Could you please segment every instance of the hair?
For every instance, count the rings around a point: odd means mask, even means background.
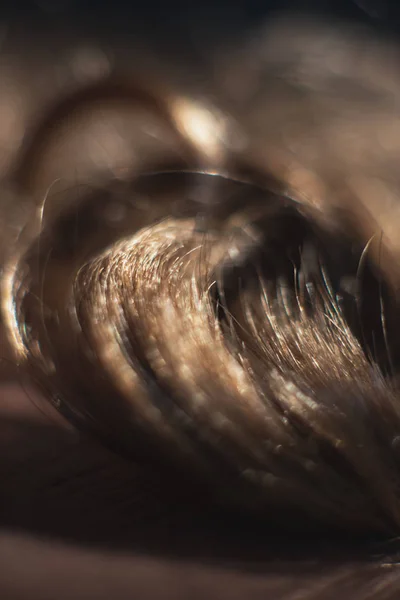
[[[18,473],[18,461],[10,478],[5,462],[4,523],[30,531],[55,531],[65,539],[77,538],[85,527],[93,543],[101,523],[109,545],[127,521],[137,527],[136,545],[149,549],[152,537],[163,528],[159,511],[167,513],[167,522],[186,531],[177,554],[194,552],[181,583],[182,569],[170,558],[137,558],[132,575],[130,559],[93,551],[53,546],[51,559],[45,542],[36,543],[36,575],[56,556],[76,573],[77,587],[60,579],[46,595],[64,597],[83,597],[88,585],[94,597],[129,597],[133,590],[145,598],[177,597],[179,585],[186,598],[194,587],[199,596],[228,597],[329,598],[345,593],[352,598],[396,598],[399,585],[396,543],[400,525],[400,412],[398,378],[399,360],[395,260],[390,242],[368,242],[372,219],[365,227],[365,207],[356,197],[346,211],[333,200],[316,207],[282,181],[282,171],[254,165],[234,153],[196,140],[180,104],[138,85],[113,79],[72,96],[47,115],[23,150],[12,176],[14,188],[34,198],[38,195],[35,178],[61,123],[93,102],[120,96],[155,110],[181,147],[180,160],[152,165],[126,179],[66,192],[58,199],[26,210],[6,253],[1,284],[2,317],[10,349],[18,368],[60,414],[64,428],[39,427],[19,459],[33,473],[34,485]],[[232,529],[255,554],[237,568],[204,566],[206,536],[222,537],[222,556],[232,541]],[[32,542],[2,535],[0,553],[6,561],[6,546],[23,555],[32,553]],[[95,592],[92,572],[106,557],[115,573],[113,583],[102,572]],[[13,588],[5,576],[6,597],[26,597],[22,583]],[[168,592],[152,581],[154,571],[173,588]],[[74,498],[76,485],[79,489],[66,517],[63,495]],[[18,446],[12,423],[1,425]]]

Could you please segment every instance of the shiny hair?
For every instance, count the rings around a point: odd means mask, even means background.
[[[111,80],[70,98],[48,114],[24,150],[13,175],[15,188],[35,197],[35,175],[56,131],[55,126],[92,101],[121,95],[157,110],[181,147],[181,158],[173,164],[157,164],[122,180],[66,192],[56,202],[27,209],[6,252],[1,285],[2,317],[14,361],[72,427],[84,448],[87,439],[124,467],[111,476],[114,485],[125,487],[127,473],[135,473],[133,491],[136,495],[143,477],[164,487],[155,500],[190,505],[190,509],[234,516],[234,522],[255,523],[264,531],[294,533],[324,532],[325,540],[352,535],[389,539],[398,536],[400,521],[400,413],[398,379],[399,356],[394,261],[389,262],[390,245],[378,240],[371,254],[364,208],[356,199],[346,212],[330,201],[316,207],[282,181],[282,172],[220,153],[213,140],[207,145],[189,129],[195,103],[143,90],[140,85]],[[398,580],[394,550],[375,551],[367,543],[362,566],[354,559],[317,578],[314,573],[300,597],[291,589],[283,590],[271,574],[260,591],[275,590],[275,598],[332,598],[361,582],[352,598],[367,598],[366,581],[378,598],[396,597]],[[151,491],[128,506],[140,515],[147,508]],[[367,561],[374,553],[381,557],[374,564]],[[197,576],[205,590],[209,579]]]

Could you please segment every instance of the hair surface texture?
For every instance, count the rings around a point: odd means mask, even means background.
[[[134,457],[136,452],[150,461],[158,453],[200,478],[220,501],[248,505],[267,518],[272,506],[280,515],[301,514],[326,526],[395,533],[400,519],[397,476],[399,412],[395,381],[380,368],[373,348],[367,347],[365,329],[376,324],[362,324],[359,339],[352,329],[352,318],[347,318],[335,265],[328,270],[332,242],[289,199],[259,192],[252,204],[251,189],[247,208],[230,211],[229,202],[220,216],[207,223],[207,210],[199,230],[199,217],[163,217],[99,251],[73,256],[43,230],[7,272],[4,314],[18,359],[76,425],[90,431]],[[209,179],[208,185],[213,185],[215,176],[192,175]],[[60,216],[64,230],[70,216]]]
[[[46,110],[23,142],[8,176],[9,196],[25,199],[4,211],[2,218],[0,304],[7,353],[27,394],[12,385],[0,392],[0,596],[6,598],[190,598],[274,598],[278,600],[393,599],[399,596],[398,539],[400,528],[400,356],[397,281],[397,240],[389,215],[398,223],[392,196],[386,202],[384,219],[370,185],[372,176],[385,192],[397,180],[384,177],[393,156],[367,149],[368,127],[376,128],[375,110],[389,121],[385,75],[375,91],[369,72],[353,78],[333,61],[331,78],[320,75],[321,57],[307,51],[297,57],[301,34],[292,37],[276,78],[269,63],[270,97],[264,102],[225,92],[232,108],[228,116],[197,99],[141,85],[133,76],[113,76],[83,87]],[[52,189],[59,148],[71,122],[83,127],[94,108],[123,108],[153,112],[165,137],[166,158],[149,146],[134,166],[110,160],[106,174],[88,161],[89,181]],[[360,105],[353,137],[366,138],[359,154],[343,152],[352,115]],[[379,157],[379,171],[369,173],[369,161]],[[291,118],[295,126],[288,139],[283,124]],[[275,50],[266,44],[263,53],[267,64]],[[244,133],[244,150],[233,134]],[[314,40],[313,33],[303,24],[306,39]],[[69,175],[73,172],[75,156],[70,155]],[[362,48],[363,39],[347,49]]]

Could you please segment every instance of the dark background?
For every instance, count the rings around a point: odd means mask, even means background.
[[[400,4],[394,0],[251,0],[244,1],[214,0],[204,0],[200,2],[193,2],[181,0],[147,0],[143,2],[132,0],[22,0],[15,2],[1,2],[0,17],[8,22],[23,21],[32,27],[60,24],[91,30],[113,30],[117,32],[148,35],[152,38],[159,36],[174,36],[174,43],[180,42],[189,43],[194,32],[202,31],[205,35],[222,37],[233,30],[242,30],[258,23],[272,14],[283,11],[297,11],[334,18],[345,18],[365,24],[385,34],[398,33],[400,29]]]

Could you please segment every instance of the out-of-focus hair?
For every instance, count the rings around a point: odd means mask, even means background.
[[[3,320],[16,363],[74,427],[146,472],[163,470],[178,488],[194,486],[205,504],[246,515],[285,532],[319,530],[396,537],[400,526],[400,412],[398,378],[399,358],[396,283],[396,251],[392,238],[370,239],[376,213],[356,193],[346,206],[342,193],[333,194],[332,173],[318,156],[313,180],[326,184],[324,202],[316,206],[307,186],[303,197],[289,170],[266,155],[251,162],[256,146],[245,157],[228,144],[221,150],[218,135],[203,137],[209,123],[200,120],[201,131],[192,126],[200,107],[169,96],[166,102],[134,85],[109,80],[67,100],[48,115],[22,154],[13,178],[25,193],[33,193],[35,174],[59,122],[94,100],[122,95],[158,111],[182,148],[181,161],[173,165],[158,164],[131,178],[87,189],[83,198],[69,190],[56,205],[36,205],[6,253],[1,295]],[[393,560],[386,562],[393,570],[371,585],[377,598],[395,597],[394,587],[398,577]],[[324,598],[335,597],[343,583],[340,569],[320,590]],[[347,583],[362,577],[362,567],[342,576]],[[305,598],[319,597],[311,582]],[[312,103],[308,89],[300,102]],[[351,598],[368,598],[362,591]]]

